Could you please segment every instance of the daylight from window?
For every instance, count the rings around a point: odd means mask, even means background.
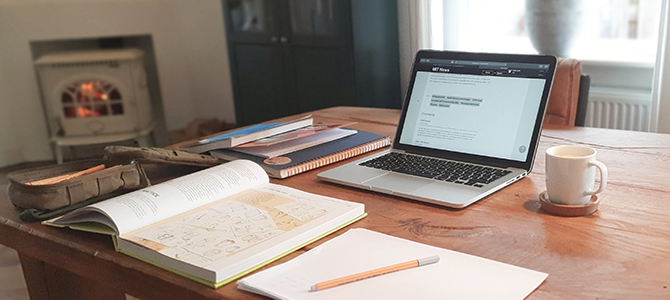
[[[528,37],[528,28],[524,20],[526,12],[526,0],[508,0],[504,1],[494,0],[430,0],[427,16],[430,40],[428,44],[430,48],[472,51],[519,53],[537,53]],[[636,62],[654,64],[662,0],[583,0],[584,24],[580,30],[581,38],[572,51],[571,56],[582,60]]]

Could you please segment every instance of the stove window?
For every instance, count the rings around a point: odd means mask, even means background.
[[[124,111],[121,94],[115,86],[109,83],[99,80],[75,82],[69,85],[62,91],[61,102],[65,118],[78,118],[97,117],[113,115],[122,115]]]

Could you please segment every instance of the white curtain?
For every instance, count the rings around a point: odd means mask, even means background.
[[[656,63],[654,71],[654,78],[652,90],[651,132],[670,133],[670,71],[666,66],[667,57],[670,57],[670,39],[667,38],[670,31],[668,19],[668,0],[664,0],[662,4]]]
[[[414,57],[418,50],[429,48],[431,32],[430,32],[429,19],[421,16],[426,16],[429,12],[429,0],[397,0],[398,5],[400,60],[400,77],[402,98],[403,102],[409,82],[409,79]]]

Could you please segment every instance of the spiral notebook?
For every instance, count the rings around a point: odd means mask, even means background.
[[[285,178],[343,160],[390,145],[391,141],[388,137],[365,131],[360,130],[355,134],[329,142],[272,158],[265,158],[227,149],[214,150],[210,152],[211,155],[228,161],[239,159],[245,159],[253,161],[259,164],[271,177],[278,178]]]

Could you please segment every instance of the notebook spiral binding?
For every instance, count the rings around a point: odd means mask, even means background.
[[[280,174],[282,178],[291,176],[314,169],[359,155],[368,152],[390,145],[390,138],[386,137],[386,138],[352,148],[324,156],[302,164],[298,165],[282,170]]]

